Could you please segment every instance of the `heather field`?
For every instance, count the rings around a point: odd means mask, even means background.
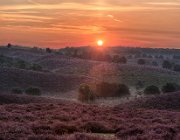
[[[141,139],[146,140],[180,140],[180,113],[176,110],[180,108],[179,104],[176,100],[180,99],[179,93],[175,93],[171,95],[170,101],[168,96],[159,97],[157,100],[149,100],[150,103],[144,108],[144,104],[138,101],[138,105],[134,106],[128,105],[126,104],[114,107],[110,107],[80,104],[71,102],[67,102],[58,100],[54,101],[52,100],[48,102],[42,98],[40,103],[33,103],[23,104],[22,101],[19,105],[17,104],[4,104],[0,106],[0,138],[10,140],[14,139],[33,140],[102,140],[114,140],[118,139],[127,140],[137,140]],[[167,103],[167,109],[164,105],[165,101]],[[174,103],[170,106],[168,105],[170,102]],[[165,108],[158,108],[162,105]],[[152,109],[152,104],[156,105]],[[161,99],[164,99],[161,105]],[[31,101],[36,100],[31,98]],[[45,102],[47,103],[43,103],[43,99]],[[9,98],[7,96],[6,100]]]

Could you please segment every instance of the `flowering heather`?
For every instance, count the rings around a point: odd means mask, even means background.
[[[90,105],[79,104],[70,102],[51,102],[43,103],[41,98],[41,103],[33,103],[21,105],[14,104],[4,105],[0,105],[0,139],[11,140],[9,139],[38,140],[101,140],[120,139],[137,140],[141,139],[146,140],[153,139],[162,140],[167,139],[178,140],[180,136],[180,112],[171,110],[159,110],[155,108],[151,109],[140,107],[131,108],[127,105],[115,107],[109,107]]]

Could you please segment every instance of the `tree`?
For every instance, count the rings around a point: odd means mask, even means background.
[[[82,102],[85,102],[94,101],[95,98],[89,86],[90,85],[84,84],[82,84],[79,88],[78,100]]]
[[[115,96],[115,94],[117,91],[117,84],[114,83],[102,82],[96,85],[96,89],[98,96],[103,97],[111,97]]]
[[[49,53],[53,52],[52,51],[50,48],[46,48],[46,52]]]
[[[158,87],[153,85],[146,87],[144,91],[144,94],[148,95],[159,94],[160,94],[160,91]]]
[[[172,68],[172,64],[167,60],[164,60],[162,66],[163,68],[167,69],[171,69]]]
[[[125,58],[124,56],[119,58],[119,63],[121,63],[126,64],[127,62],[126,56]]]
[[[140,65],[145,65],[146,63],[144,59],[138,59],[138,62],[136,62]]]
[[[23,93],[22,89],[18,88],[13,88],[11,91],[11,93],[16,94],[23,94]]]
[[[128,86],[127,86],[124,84],[119,84],[117,88],[116,96],[120,97],[125,96],[131,95],[130,94],[130,92]]]
[[[11,48],[12,46],[9,42],[7,45],[7,48]]]
[[[114,63],[118,63],[119,61],[119,57],[120,59],[119,55],[114,55],[112,60]]]

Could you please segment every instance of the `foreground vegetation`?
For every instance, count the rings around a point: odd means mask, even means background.
[[[154,100],[146,101],[148,106],[144,106],[143,102],[139,101],[135,103],[130,103],[127,105],[122,105],[115,107],[100,107],[92,105],[86,105],[73,103],[62,101],[51,101],[46,102],[42,97],[40,103],[36,103],[15,105],[14,104],[4,105],[6,104],[0,106],[0,110],[1,114],[0,119],[0,139],[12,139],[16,136],[16,139],[39,140],[60,140],[58,139],[67,140],[88,140],[99,140],[128,139],[132,139],[136,140],[141,139],[147,140],[152,139],[164,140],[165,139],[178,140],[180,137],[180,129],[178,123],[179,123],[180,113],[177,111],[180,106],[178,101],[180,98],[179,93],[171,94],[171,101],[169,100],[169,96],[158,97]],[[167,108],[164,106],[164,102],[168,105]],[[30,98],[31,102],[36,99]],[[159,106],[163,106],[166,108],[159,108]],[[154,105],[154,108],[151,107]]]

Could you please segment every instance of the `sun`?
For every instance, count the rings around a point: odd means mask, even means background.
[[[103,40],[98,40],[97,43],[98,46],[103,46],[104,42]]]

